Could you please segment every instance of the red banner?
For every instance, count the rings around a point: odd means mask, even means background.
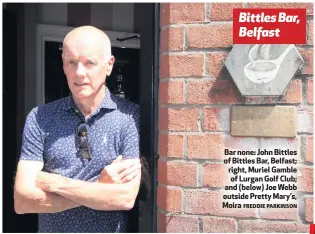
[[[285,9],[267,9],[257,8],[253,9],[241,8],[235,8],[233,11],[233,44],[306,44],[306,8],[293,9],[291,8]]]

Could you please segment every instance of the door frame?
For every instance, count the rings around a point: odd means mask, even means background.
[[[145,186],[147,190],[144,196],[139,198],[138,215],[135,220],[138,225],[138,232],[143,233],[153,233],[157,232],[157,188],[158,152],[158,104],[159,82],[159,49],[160,27],[160,3],[140,3],[140,16],[141,30],[140,34],[136,33],[132,33],[108,31],[104,31],[109,37],[111,41],[112,47],[141,48],[140,53],[140,63],[141,65],[140,74],[140,152],[141,158],[145,159],[148,168],[146,177],[146,181],[149,185]],[[36,105],[45,104],[45,77],[44,70],[45,58],[44,54],[45,50],[45,41],[51,41],[62,42],[67,33],[74,28],[69,27],[37,24],[37,28],[36,81]],[[137,35],[142,39],[132,39],[121,42],[116,38],[125,38]]]
[[[140,73],[140,120],[141,124],[140,131],[140,146],[141,156],[146,159],[149,169],[148,181],[150,185],[149,191],[145,199],[140,199],[139,208],[139,232],[144,233],[157,233],[157,207],[158,163],[159,156],[158,153],[158,140],[159,134],[158,127],[159,105],[158,107],[159,84],[159,71],[160,21],[160,3],[140,3],[140,8],[141,16],[140,20],[141,24],[140,29],[141,42],[140,61],[141,66]]]
[[[74,27],[62,26],[42,24],[37,24],[36,36],[37,40],[36,57],[36,106],[46,103],[45,102],[45,41],[57,42],[61,42],[62,43],[65,37],[70,31],[74,29]],[[140,49],[140,39],[136,38],[123,41],[120,41],[116,39],[131,37],[132,36],[141,36],[137,33],[119,32],[115,31],[101,30],[106,33],[109,38],[111,42],[111,46],[114,47],[127,48],[131,48]]]

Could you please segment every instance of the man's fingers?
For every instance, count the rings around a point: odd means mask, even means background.
[[[138,175],[139,175],[140,172],[141,174],[141,169],[138,169],[132,172],[132,173],[125,177],[121,180],[121,183],[126,183],[132,181],[132,179],[133,179]]]
[[[128,168],[120,173],[119,175],[121,180],[127,176],[131,174],[135,171],[140,169],[141,168],[141,164],[139,163],[140,164],[136,164],[129,168]]]
[[[117,173],[119,174],[123,171],[135,165],[140,164],[141,166],[140,161],[139,159],[127,159],[122,161],[120,161],[122,162],[114,166],[117,166]]]
[[[141,167],[140,159],[129,159],[118,161],[120,159],[118,155],[118,157],[115,163],[113,160],[113,163],[109,165],[106,166],[102,171],[98,180],[99,182],[106,183],[122,183],[122,180],[128,176],[132,174],[131,178],[132,177],[134,176],[133,172],[140,169]],[[129,177],[125,180],[129,181]]]

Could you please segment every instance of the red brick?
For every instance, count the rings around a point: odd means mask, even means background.
[[[311,3],[306,3],[300,2],[302,3],[248,3],[248,8],[306,8],[306,11],[307,15],[313,15],[313,4]]]
[[[234,85],[231,80],[218,80],[214,81],[192,81],[188,83],[187,93],[188,97],[188,104],[235,104],[240,102],[240,95],[238,91]]]
[[[210,191],[192,190],[185,192],[185,200],[184,209],[185,213],[192,214],[206,214],[218,216],[222,216],[243,217],[258,217],[254,209],[242,209],[222,208],[222,194],[216,191]]]
[[[240,232],[245,233],[243,232],[252,233],[290,233],[301,232],[308,233],[309,231],[309,225],[307,225],[296,223],[292,223],[277,221],[273,222],[269,221],[257,220],[241,220],[239,224],[240,230]]]
[[[172,28],[167,28],[161,31],[160,51],[161,52],[165,52],[177,50],[183,50],[184,42],[184,28],[182,27],[178,28],[170,27]]]
[[[305,148],[306,154],[306,161],[309,162],[313,163],[314,151],[314,140],[313,136],[306,136],[306,140],[305,142],[306,150]]]
[[[236,233],[237,231],[237,224],[235,219],[223,218],[212,218],[204,217],[203,220],[203,232],[206,233]]]
[[[301,168],[301,176],[298,177],[298,190],[304,192],[313,192],[313,169],[309,168]]]
[[[281,100],[282,103],[301,103],[302,99],[302,84],[301,80],[293,80],[289,85],[287,89],[284,94],[283,98]]]
[[[204,22],[205,20],[205,4],[203,3],[161,3],[160,12],[161,21],[161,26],[164,26],[169,24],[182,23],[193,23]]]
[[[228,54],[224,52],[217,52],[215,53],[210,53],[209,56],[209,75],[212,77],[218,78],[220,73],[224,66],[224,63]]]
[[[296,226],[296,230],[297,228],[296,232],[303,233],[308,233],[309,231],[310,225],[306,224],[305,225],[303,224],[298,223]]]
[[[236,8],[242,8],[242,3],[212,3],[210,7],[210,20],[213,21],[225,21],[232,20],[233,18],[233,9]]]
[[[314,30],[313,32],[314,28],[314,24],[313,21],[308,21],[307,24],[307,44],[309,45],[313,45],[314,43],[313,38]]]
[[[313,49],[300,49],[297,51],[299,51],[304,60],[304,65],[303,74],[313,74]]]
[[[309,197],[305,199],[305,220],[310,223],[313,223],[313,197]]]
[[[161,104],[180,104],[184,103],[184,81],[169,81],[167,82],[162,82],[160,83],[159,92],[159,100]]]
[[[200,110],[198,109],[178,109],[164,108],[160,108],[159,117],[159,128],[160,130],[181,131],[197,131],[198,129],[198,123],[197,125]]]
[[[232,38],[232,24],[213,24],[215,25],[209,24],[211,25],[194,26],[188,27],[187,34],[187,48],[196,48],[200,49],[217,48],[223,48],[230,47],[233,45]]]
[[[199,220],[197,217],[191,216],[168,215],[163,214],[159,212],[158,215],[158,226],[157,228],[159,233],[166,233],[164,232],[171,233],[198,233],[199,231]]]
[[[163,78],[176,77],[199,76],[197,77],[203,76],[204,72],[204,55],[202,54],[189,54],[185,55],[164,55],[160,56],[160,77]]]
[[[307,81],[307,94],[308,102],[309,104],[313,104],[314,103],[313,100],[314,100],[313,93],[313,80],[309,79]]]
[[[159,145],[158,149],[159,153],[160,156],[175,157],[182,158],[183,156],[183,151],[184,139],[183,135],[172,135],[160,134],[159,137]]]
[[[264,219],[273,219],[278,220],[276,219],[291,220],[296,220],[298,217],[298,211],[297,207],[295,210],[294,208],[290,209],[289,208],[287,209],[284,208],[280,209],[262,209],[261,213],[261,217]]]
[[[256,150],[258,149],[260,144],[260,140],[259,138],[251,137],[234,137],[230,135],[226,135],[225,138],[225,148],[229,149],[230,150],[245,150],[249,151],[252,150]]]
[[[176,162],[172,161],[168,162],[159,161],[158,168],[158,178],[159,182],[167,185],[182,186],[196,186],[197,184],[197,164],[195,163],[188,163]]]
[[[181,212],[182,210],[182,199],[183,195],[181,190],[178,188],[172,188],[166,187],[162,185],[159,185],[157,191],[157,206],[161,209],[171,212]]]
[[[202,172],[203,186],[210,187],[223,187],[227,185],[228,183],[228,169],[227,165],[221,164],[207,164],[203,166]]]
[[[275,138],[268,137],[264,138],[260,138],[260,147],[258,148],[270,150],[274,151],[276,149],[285,149],[293,151],[297,151],[297,156],[293,156],[297,159],[299,159],[300,151],[300,145],[299,138],[295,137],[296,138]]]
[[[161,3],[160,6],[160,26],[162,27],[169,24],[170,22],[170,4],[168,3]]]
[[[196,158],[201,159],[219,159],[223,158],[224,148],[224,135],[222,134],[208,134],[206,135],[188,135],[187,138],[187,148],[188,158],[192,159]]]
[[[204,108],[204,124],[203,126],[204,130],[209,131],[228,131],[229,129],[229,122],[230,120],[229,109],[219,108]]]
[[[186,191],[185,194],[185,201],[184,205],[185,207],[185,213],[196,214],[211,214],[215,215],[217,211],[217,209],[221,204],[220,205],[218,200],[219,196],[219,193],[214,191],[203,191],[193,190],[191,191]]]

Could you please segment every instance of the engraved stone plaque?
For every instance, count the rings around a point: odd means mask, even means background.
[[[233,106],[231,112],[231,136],[249,136],[272,137],[295,137],[297,129],[297,112],[296,107],[292,106]]]
[[[240,45],[234,45],[225,62],[225,65],[232,77],[232,78],[240,92],[244,96],[281,96],[285,91],[297,71],[303,65],[303,60],[296,47],[292,44],[289,45],[285,44],[274,45],[268,44],[244,45],[238,44]]]

